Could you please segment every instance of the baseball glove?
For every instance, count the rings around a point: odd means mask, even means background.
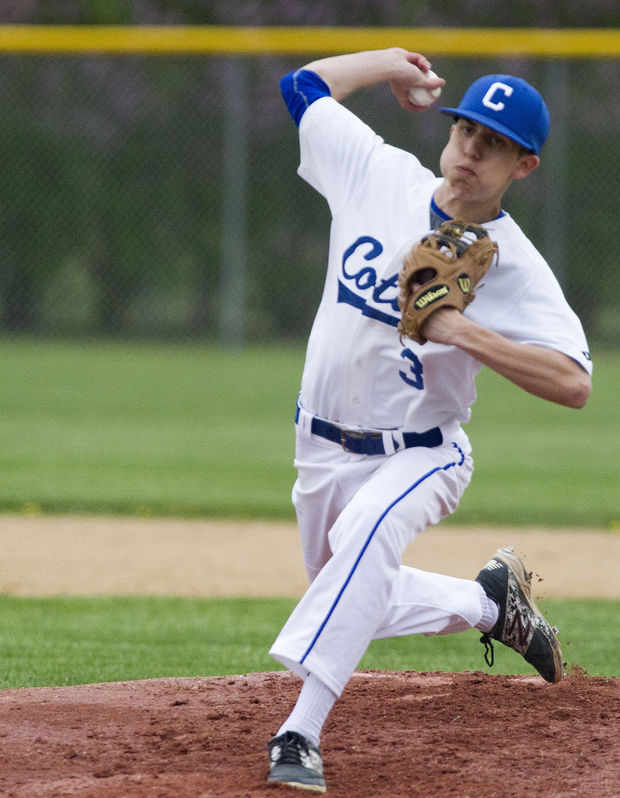
[[[483,227],[454,219],[446,222],[412,246],[404,257],[399,276],[400,290],[398,300],[402,315],[398,328],[400,334],[422,344],[427,341],[420,331],[426,319],[435,311],[444,307],[453,307],[462,312],[475,297],[474,290],[487,271],[497,251],[497,244],[491,240]]]

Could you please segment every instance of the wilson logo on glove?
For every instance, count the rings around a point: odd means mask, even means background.
[[[416,309],[420,310],[435,302],[448,294],[450,289],[446,284],[441,286],[434,286],[431,288],[427,289],[416,299],[415,304]]]
[[[464,294],[469,294],[471,290],[471,282],[470,278],[466,275],[460,275],[458,278],[458,282],[459,286]]]

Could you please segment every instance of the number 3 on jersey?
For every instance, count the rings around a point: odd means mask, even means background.
[[[401,356],[405,361],[409,361],[408,371],[399,370],[399,375],[404,382],[416,389],[420,390],[424,390],[423,371],[423,367],[421,362],[417,356],[410,349],[406,348],[401,351]]]

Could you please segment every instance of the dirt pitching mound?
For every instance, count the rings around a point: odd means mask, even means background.
[[[557,685],[547,685],[541,678],[491,675],[479,672],[461,674],[361,672],[355,674],[328,719],[322,744],[329,795],[335,798],[410,798],[414,796],[468,798],[562,798],[572,796],[615,798],[620,794],[620,681],[574,673]],[[264,746],[294,702],[301,682],[287,671],[230,677],[170,679],[3,691],[0,697],[0,794],[14,798],[78,796],[85,798],[239,798],[302,793],[266,786],[267,754]]]

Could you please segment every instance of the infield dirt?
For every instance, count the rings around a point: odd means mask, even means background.
[[[572,670],[559,685],[549,685],[539,678],[466,673],[358,672],[329,716],[322,743],[329,794],[333,798],[618,798],[620,794],[620,682]],[[265,786],[267,759],[264,746],[294,702],[301,682],[286,671],[212,678],[185,678],[0,691],[0,795],[16,798],[191,798],[243,798],[302,793]],[[154,594],[203,596],[222,595],[299,595],[305,584],[295,529],[287,524],[243,524],[132,519],[22,518],[0,517],[0,591],[19,595]],[[406,562],[458,576],[471,576],[499,545],[514,544],[536,575],[536,595],[547,597],[586,596],[619,597],[620,534],[566,530],[459,530],[445,527],[426,532],[407,553]]]
[[[161,594],[202,597],[221,596],[300,596],[306,587],[306,580],[296,526],[284,523],[129,518],[0,516],[0,592],[21,595]],[[620,533],[595,530],[513,528],[509,529],[459,528],[446,525],[427,530],[405,551],[404,562],[419,568],[471,579],[499,546],[511,545],[537,575],[536,595],[547,598],[586,597],[620,598],[620,580],[617,565],[620,560]]]

